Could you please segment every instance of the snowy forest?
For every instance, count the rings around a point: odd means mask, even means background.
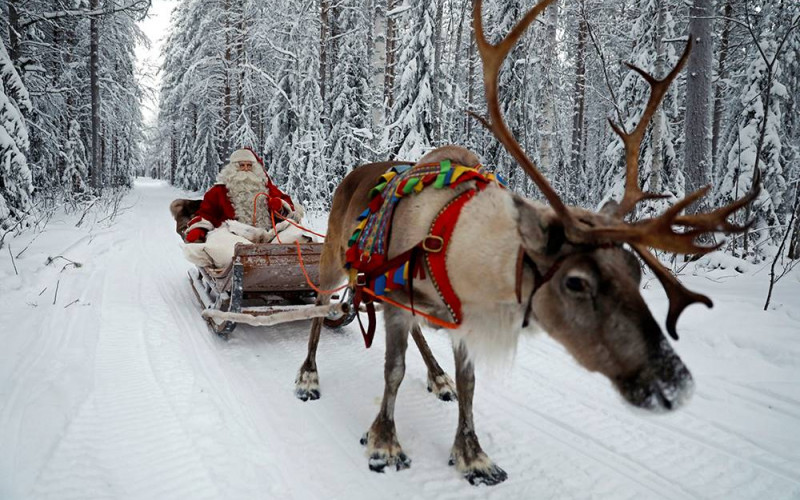
[[[473,21],[473,0],[0,0],[0,499],[448,499],[800,499],[800,0],[555,0],[540,12],[503,61],[497,87],[485,90],[483,60],[498,67],[473,25],[481,23],[488,43],[499,43],[539,0],[483,0],[480,22]],[[375,161],[415,162],[448,143],[470,148],[488,172],[459,168],[479,161],[464,152],[387,172]],[[513,141],[499,132],[497,107],[531,163],[511,159]],[[625,179],[638,157],[639,188]],[[652,84],[661,107],[648,106],[652,79],[671,84]],[[531,181],[539,169],[552,186]],[[665,193],[637,203],[643,192]]]
[[[157,89],[148,89],[135,70],[134,47],[144,38],[136,23],[147,15],[150,0],[3,0],[0,63],[0,228],[28,225],[31,215],[58,205],[77,207],[125,189],[137,174],[163,179],[193,192],[208,188],[233,149],[248,145],[262,154],[275,181],[311,209],[328,209],[334,188],[346,173],[361,163],[389,159],[415,160],[435,146],[454,143],[470,147],[515,190],[535,199],[539,193],[490,132],[466,112],[485,113],[481,67],[473,39],[471,2],[464,0],[319,0],[183,0],[172,13]],[[731,202],[749,189],[756,168],[761,170],[763,189],[746,216],[755,221],[751,231],[728,240],[726,252],[757,262],[779,253],[800,258],[800,226],[797,221],[800,161],[800,7],[796,1],[711,0],[627,0],[619,2],[573,0],[551,6],[513,51],[500,73],[501,104],[514,135],[568,203],[594,209],[623,191],[624,149],[607,122],[611,118],[629,130],[635,125],[647,100],[647,83],[622,63],[630,62],[660,77],[676,63],[691,32],[696,42],[687,66],[671,88],[648,133],[641,152],[641,187],[671,196],[639,210],[659,209],[701,186],[711,184],[710,206]],[[491,42],[505,34],[533,2],[485,1],[484,22]],[[146,92],[159,92],[156,123],[143,123],[141,104]]]

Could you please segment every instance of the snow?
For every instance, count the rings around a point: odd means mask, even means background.
[[[673,345],[696,377],[696,393],[685,409],[669,415],[650,416],[626,406],[603,377],[585,372],[546,335],[522,339],[514,363],[501,373],[478,367],[474,420],[484,449],[510,475],[507,482],[491,488],[471,486],[446,464],[457,422],[457,405],[438,401],[426,392],[426,374],[420,357],[411,346],[397,407],[398,436],[413,462],[408,471],[373,474],[358,440],[376,415],[383,390],[383,341],[379,331],[374,347],[366,351],[356,325],[322,335],[318,358],[323,399],[304,403],[293,398],[294,378],[306,352],[308,322],[265,328],[239,326],[227,343],[210,334],[200,316],[168,207],[170,201],[186,194],[158,181],[139,179],[121,207],[132,206],[112,223],[101,213],[92,213],[76,228],[77,215],[56,214],[42,233],[26,232],[6,240],[0,267],[0,321],[4,325],[0,353],[0,498],[372,498],[755,498],[800,498],[800,274],[796,270],[777,284],[771,310],[762,311],[769,269],[714,255],[681,272],[687,287],[713,297],[716,308],[690,307],[679,322],[680,341]],[[667,302],[657,280],[648,275],[643,293],[658,319],[665,318]],[[440,363],[452,375],[452,353],[444,334],[425,332]],[[324,229],[324,216],[313,226]]]

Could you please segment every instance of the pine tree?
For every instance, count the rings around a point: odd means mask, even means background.
[[[68,132],[67,141],[63,152],[64,166],[61,182],[64,187],[68,192],[75,193],[84,193],[88,187],[87,183],[88,175],[88,160],[85,147],[81,135],[81,130],[80,125],[77,120],[71,120]]]
[[[32,206],[31,196],[33,189],[32,176],[28,167],[26,155],[29,145],[29,138],[23,113],[31,110],[31,102],[27,90],[15,68],[4,45],[0,43],[0,227],[5,228],[10,226],[31,210]]]
[[[369,70],[371,66],[370,52],[366,43],[369,26],[369,19],[363,9],[359,8],[360,1],[352,0],[341,5],[335,22],[343,34],[342,43],[337,44],[330,95],[333,101],[330,118],[331,130],[329,137],[332,148],[330,159],[332,180],[338,181],[354,167],[369,160],[371,156],[367,146],[372,137],[371,123],[372,101],[372,88]]]
[[[431,87],[433,62],[433,14],[437,3],[424,0],[413,0],[409,13],[409,25],[400,43],[399,78],[395,82],[395,100],[391,110],[387,125],[387,135],[384,141],[387,149],[393,158],[417,159],[432,147],[432,119],[432,91]]]
[[[739,100],[742,110],[737,133],[732,138],[728,148],[727,163],[720,173],[716,199],[717,204],[729,203],[742,196],[751,186],[757,156],[762,176],[762,191],[753,205],[751,216],[755,220],[754,229],[749,235],[756,243],[769,237],[771,233],[764,228],[772,228],[773,236],[777,237],[777,227],[781,221],[781,216],[786,210],[784,198],[787,186],[781,157],[782,143],[779,131],[782,120],[782,104],[788,97],[786,87],[779,81],[782,74],[779,64],[774,69],[773,77],[768,84],[766,60],[753,50],[751,61],[744,75],[744,84]],[[768,57],[775,56],[776,44],[770,33],[765,30],[761,48]],[[759,149],[762,123],[766,118],[766,127],[763,143]],[[765,109],[768,91],[770,95],[769,107]]]

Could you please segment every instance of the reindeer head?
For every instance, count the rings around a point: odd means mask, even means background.
[[[708,297],[687,290],[658,261],[648,248],[686,254],[703,254],[720,247],[699,244],[697,238],[713,232],[734,233],[745,231],[746,227],[727,223],[727,217],[753,200],[758,195],[759,181],[757,171],[751,192],[732,204],[707,213],[680,215],[683,210],[708,192],[708,186],[689,195],[659,216],[628,223],[625,219],[639,201],[665,197],[639,189],[638,164],[640,146],[649,122],[670,85],[686,62],[691,46],[691,39],[677,64],[664,79],[659,80],[637,67],[628,65],[649,83],[651,93],[640,122],[630,134],[611,122],[612,128],[623,141],[626,153],[626,178],[625,193],[620,203],[607,206],[598,213],[566,206],[546,179],[527,156],[504,122],[499,102],[497,80],[502,62],[532,22],[553,0],[543,0],[526,14],[502,41],[495,45],[489,44],[484,35],[481,14],[481,0],[474,1],[473,20],[476,40],[483,64],[485,90],[490,118],[477,117],[497,138],[543,193],[551,206],[547,207],[519,198],[515,199],[520,216],[519,229],[526,255],[531,261],[535,277],[535,286],[529,299],[528,312],[587,369],[604,373],[630,404],[649,409],[673,409],[689,397],[693,383],[690,373],[670,346],[642,297],[639,289],[641,273],[634,251],[661,281],[669,298],[670,306],[666,324],[669,334],[677,341],[676,324],[680,313],[690,304],[698,302],[713,306]]]

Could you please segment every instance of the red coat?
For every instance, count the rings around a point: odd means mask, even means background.
[[[234,207],[228,196],[228,188],[223,184],[215,184],[204,196],[203,200],[198,210],[186,229],[186,241],[193,242],[205,237],[206,232],[219,226],[227,220],[236,220],[237,218]],[[265,186],[265,191],[269,196],[268,205],[271,210],[280,212],[282,205],[279,200],[284,200],[294,211],[294,205],[289,195],[284,194],[270,179]]]

